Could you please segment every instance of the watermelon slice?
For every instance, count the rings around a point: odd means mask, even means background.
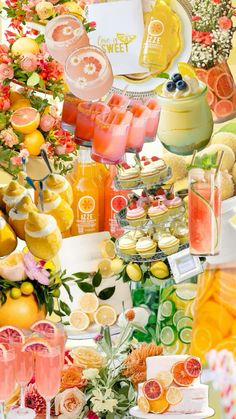
[[[117,213],[126,206],[128,202],[126,197],[122,195],[116,195],[116,196],[112,198],[111,203],[112,210],[116,213]]]
[[[217,102],[214,108],[214,111],[217,117],[219,118],[223,118],[229,115],[233,112],[233,105],[231,101],[226,99],[225,100],[221,100]]]
[[[216,79],[215,84],[215,92],[217,96],[221,99],[228,99],[231,97],[232,97],[234,89],[234,83],[232,78],[229,74],[225,73],[221,73]]]
[[[217,77],[218,77],[223,73],[224,73],[222,69],[218,66],[216,66],[207,71],[209,72],[207,74],[206,82],[208,86],[211,90],[215,90],[215,84]]]

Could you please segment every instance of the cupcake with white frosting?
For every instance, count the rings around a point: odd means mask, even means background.
[[[130,235],[126,234],[119,239],[119,249],[121,253],[129,255],[136,254],[136,239],[134,238]]]
[[[172,235],[164,235],[159,239],[158,244],[158,245],[161,251],[166,255],[170,255],[175,253],[178,252],[180,241],[179,239]]]
[[[147,160],[143,162],[143,163],[141,171],[141,178],[142,182],[146,185],[157,183],[160,181],[160,171],[153,163],[148,160]]]
[[[139,239],[136,244],[136,250],[142,258],[147,258],[152,257],[155,255],[157,247],[157,243],[154,241],[149,237],[143,237]]]
[[[123,188],[129,188],[131,189],[138,185],[140,181],[140,170],[138,166],[133,166],[133,167],[129,165],[125,162],[124,162],[119,166],[118,173],[118,179],[120,183]]]

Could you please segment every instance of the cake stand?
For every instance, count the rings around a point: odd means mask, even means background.
[[[87,330],[83,331],[79,331],[74,328],[70,326],[66,326],[66,332],[68,339],[73,340],[84,340],[93,339],[97,337],[100,333],[100,327],[94,324],[90,326]],[[116,324],[114,324],[114,325],[110,327],[110,332],[111,336],[114,336],[120,334],[120,327]]]
[[[135,418],[150,419],[174,419],[176,416],[176,419],[204,419],[212,417],[215,413],[213,409],[209,407],[205,412],[197,413],[182,414],[180,413],[168,413],[158,414],[150,413],[146,414],[140,411],[140,409],[136,406],[132,408],[131,407],[130,412],[129,412],[131,416]]]

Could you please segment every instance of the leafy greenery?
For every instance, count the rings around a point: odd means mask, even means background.
[[[115,286],[105,288],[99,292],[97,288],[101,285],[102,280],[102,276],[99,270],[96,273],[91,275],[87,273],[81,272],[76,273],[72,274],[71,280],[75,282],[81,290],[82,291],[86,293],[94,293],[99,299],[104,300],[111,298],[115,291]]]
[[[200,168],[204,170],[210,170],[217,167],[217,163],[218,153],[210,154],[205,154],[205,153],[201,155],[197,155],[194,159],[193,163],[189,165],[188,166],[188,170],[195,168]]]

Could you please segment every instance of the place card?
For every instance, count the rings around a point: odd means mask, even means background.
[[[191,255],[189,249],[190,248],[188,248],[172,255],[168,256],[168,261],[170,265],[172,272],[174,280],[177,284],[184,281],[203,272],[203,267],[199,257]]]

